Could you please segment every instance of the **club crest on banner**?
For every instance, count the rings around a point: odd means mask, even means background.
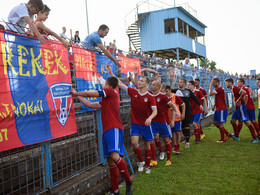
[[[69,83],[57,83],[53,85],[52,85],[50,89],[51,95],[53,102],[56,116],[60,124],[64,127],[66,123],[71,110],[72,104],[72,100],[73,102],[71,95],[69,94],[72,88],[71,84]]]

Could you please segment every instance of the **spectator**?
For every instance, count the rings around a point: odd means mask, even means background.
[[[112,45],[112,50],[113,54],[116,54],[117,47],[116,46],[116,40],[114,39],[112,44],[111,47]]]
[[[190,68],[190,63],[189,58],[185,58],[184,63],[184,67]]]
[[[44,9],[44,6],[42,0],[29,0],[28,3],[22,3],[14,7],[10,12],[8,16],[8,23],[6,27],[7,30],[12,31],[16,33],[24,34],[25,32],[25,28],[28,23],[29,27],[29,31],[28,34],[32,36],[33,36],[33,33],[38,37],[39,41],[43,44],[47,43],[46,42],[45,38],[42,36],[35,26],[32,19],[34,14],[36,14],[40,11]]]
[[[64,40],[69,42],[71,40],[66,36],[65,32],[66,34],[66,27],[62,27],[62,34],[61,32],[59,36],[64,39]]]
[[[174,32],[174,28],[173,25],[170,25],[168,29],[168,33],[173,32]]]
[[[80,42],[79,31],[75,31],[75,34],[73,38],[73,42],[76,44],[79,44]]]
[[[121,66],[118,59],[115,59],[110,53],[104,46],[102,43],[101,38],[103,38],[108,35],[109,30],[108,26],[103,24],[99,27],[98,31],[94,32],[86,37],[83,44],[83,47],[87,49],[89,45],[91,48],[95,48],[96,46],[100,48],[108,58],[112,60],[118,67],[122,67]]]
[[[40,11],[37,15],[36,19],[34,23],[38,31],[42,34],[47,37],[49,35],[51,35],[58,39],[60,41],[61,41],[64,47],[68,48],[69,46],[67,42],[50,29],[45,26],[43,22],[45,22],[49,15],[50,9],[46,4],[44,7],[44,10]]]
[[[113,51],[112,42],[109,42],[109,46],[106,48],[109,50],[110,54],[113,54]]]

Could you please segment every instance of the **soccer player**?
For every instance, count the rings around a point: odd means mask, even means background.
[[[257,84],[258,88],[259,86],[258,93],[258,106],[259,110],[258,117],[258,124],[260,128],[260,78],[257,78],[257,82],[256,80]]]
[[[204,95],[206,104],[202,105],[205,107],[203,108],[208,107],[208,99],[206,90],[200,86],[200,80],[201,79],[197,78],[195,79],[194,80],[196,89],[200,90],[203,95]],[[207,114],[206,115],[204,111],[203,113],[199,124],[200,126],[201,139],[202,139],[205,137],[205,133],[204,135],[202,128],[202,124],[201,123],[203,119],[204,119]]]
[[[204,110],[202,104],[203,106],[203,101],[206,106],[206,101],[203,94],[202,94],[200,90],[196,89],[195,88],[195,83],[193,80],[189,80],[187,85],[188,89],[192,91],[194,94],[199,100],[201,104],[201,105],[196,104],[193,99],[192,101],[191,99],[192,121],[194,127],[195,139],[195,144],[197,144],[199,143],[201,139],[200,135],[201,135],[200,131],[200,127],[199,123],[202,116],[203,110]],[[205,107],[205,113],[208,113],[207,107]]]
[[[255,112],[255,108],[252,96],[252,90],[244,85],[245,84],[245,80],[243,78],[239,78],[237,81],[237,86],[242,89],[246,91],[247,94],[245,96],[245,102],[247,109],[247,111],[249,119],[254,127],[256,131],[258,138],[260,138],[260,133],[258,125],[256,121]],[[239,121],[238,126],[238,131],[240,132],[242,128],[243,123]]]
[[[185,143],[185,148],[190,148],[189,140],[190,136],[190,122],[192,118],[191,105],[190,100],[192,99],[199,105],[201,105],[200,101],[197,98],[189,89],[185,88],[186,82],[187,82],[186,79],[182,78],[179,81],[179,88],[177,89],[173,89],[173,93],[174,93],[182,99],[186,106],[185,107],[185,117],[183,121],[182,122],[182,130],[184,137],[185,135],[185,139],[186,145]],[[180,111],[183,112],[183,110]]]
[[[151,89],[157,105],[157,113],[156,117],[152,120],[152,128],[155,142],[157,145],[159,138],[159,136],[162,137],[165,143],[165,148],[167,155],[167,157],[166,166],[171,165],[171,155],[172,151],[171,134],[170,130],[167,125],[166,117],[165,112],[168,111],[169,106],[175,113],[177,110],[176,106],[172,103],[166,95],[160,92],[161,88],[161,82],[157,80],[152,82]],[[156,166],[157,164],[155,153],[155,148],[153,144],[151,144],[152,159],[151,164],[152,166]],[[173,114],[170,124],[171,127],[174,127],[175,115]],[[160,160],[164,159],[164,153],[160,152]],[[179,118],[178,114],[177,115]]]
[[[234,140],[239,141],[239,139],[240,141],[238,128],[236,124],[236,120],[238,120],[245,123],[247,127],[248,127],[253,138],[254,139],[250,142],[253,143],[258,143],[258,141],[255,134],[254,128],[250,122],[249,121],[248,115],[247,113],[247,109],[243,99],[247,92],[234,85],[234,82],[232,78],[227,78],[229,79],[225,79],[225,81],[226,87],[232,89],[232,91],[235,103],[236,108],[232,115],[231,119],[231,123],[233,127],[235,135]]]
[[[181,122],[185,117],[185,104],[179,96],[176,96],[176,94],[172,93],[171,87],[168,84],[165,88],[166,92],[166,94],[171,101],[173,103],[174,103],[178,110],[178,112],[181,117],[177,118],[179,117],[175,116],[175,124],[173,128],[171,128],[172,134],[172,139],[174,148],[173,152],[177,154],[181,153],[179,151],[179,150],[181,139]],[[172,116],[172,110],[170,109],[168,109],[168,118],[170,121],[170,117]],[[183,107],[182,108],[183,111],[181,115],[179,108],[179,107]],[[175,137],[176,134],[176,139]]]
[[[122,89],[128,93],[131,98],[131,138],[132,144],[134,148],[133,149],[139,160],[138,164],[137,162],[139,172],[143,171],[145,163],[146,164],[145,172],[150,174],[150,165],[151,155],[150,142],[153,141],[153,136],[151,124],[152,119],[157,115],[157,109],[154,97],[146,90],[149,85],[149,81],[146,77],[142,76],[138,82],[138,89],[131,88],[124,85],[120,80],[118,86]],[[145,153],[145,162],[143,160],[142,151],[139,144],[139,137],[141,133],[144,139]],[[107,65],[108,72],[113,76],[111,68]],[[138,77],[138,69],[135,69],[135,77]]]
[[[124,134],[122,122],[119,116],[119,103],[120,105],[119,97],[115,89],[118,85],[118,79],[115,77],[108,77],[103,87],[103,91],[90,91],[78,92],[73,89],[71,92],[72,95],[77,97],[79,101],[89,108],[97,109],[101,109],[101,115],[103,126],[103,149],[104,157],[106,158],[109,165],[111,185],[114,194],[120,194],[118,185],[119,179],[119,171],[126,182],[126,194],[132,194],[133,190],[133,182],[129,175],[128,171],[127,166],[122,156],[124,156],[123,149],[123,134]],[[102,102],[90,102],[82,97],[102,97]]]
[[[215,106],[216,110],[214,113],[214,119],[213,123],[218,129],[219,127],[221,137],[220,141],[218,141],[216,142],[222,143],[226,141],[229,137],[229,133],[225,128],[223,124],[224,123],[226,123],[228,112],[228,111],[225,99],[225,92],[223,88],[220,84],[220,80],[217,78],[213,78],[210,84],[209,91],[209,96],[211,96],[215,95]],[[215,89],[215,90],[212,89],[212,85]]]

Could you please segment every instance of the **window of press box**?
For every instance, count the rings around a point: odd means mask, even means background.
[[[165,25],[165,34],[168,33],[176,32],[175,31],[175,19],[173,18],[169,19],[164,20],[164,25],[165,23],[164,27]]]

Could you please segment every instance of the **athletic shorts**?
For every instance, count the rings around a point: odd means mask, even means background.
[[[176,121],[175,124],[174,128],[171,128],[172,133],[176,132],[177,131],[181,131],[181,121]]]
[[[202,113],[198,113],[193,115],[192,116],[191,123],[196,122],[194,123],[199,123],[199,122],[201,119]]]
[[[140,125],[136,124],[132,124],[131,127],[131,136],[140,136],[141,133],[145,141],[151,141],[153,140],[153,136],[152,127],[150,126]]]
[[[202,114],[201,112],[201,116],[200,120],[206,119],[205,118],[205,114],[204,110]]]
[[[260,119],[260,109],[259,107],[258,119],[259,121]]]
[[[156,136],[154,135],[159,134],[161,138],[162,137],[167,137],[171,138],[172,137],[171,132],[167,124],[167,123],[152,122],[151,124],[152,128],[153,135]]]
[[[226,123],[227,119],[227,117],[228,111],[226,110],[216,110],[214,113],[214,117],[213,121],[220,123]]]
[[[111,152],[117,152],[121,157],[124,156],[123,147],[123,136],[124,132],[122,129],[114,128],[112,129],[110,129],[104,133],[103,134],[103,141],[102,139],[103,144],[103,148],[104,158],[109,158]]]
[[[186,127],[190,127],[191,117],[192,119],[192,114],[190,113],[186,114],[185,112],[185,117],[183,121],[182,122],[182,129]]]
[[[232,115],[231,119],[233,119],[238,120],[242,122],[247,121],[249,120],[247,112],[247,108],[245,104],[242,104],[242,105],[236,108]]]
[[[247,113],[250,121],[254,121],[256,118],[255,114],[255,110],[247,110]]]

